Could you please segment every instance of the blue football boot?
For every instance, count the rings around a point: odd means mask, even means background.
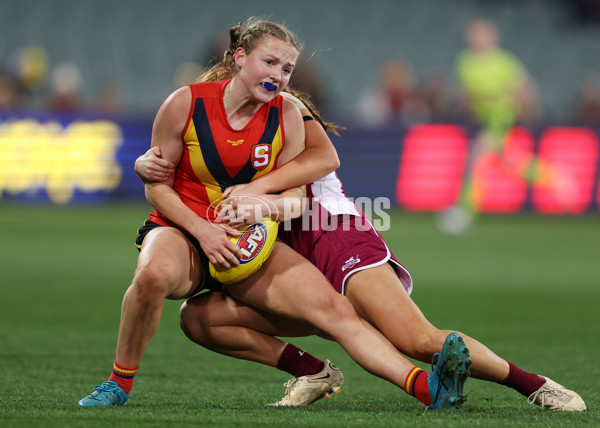
[[[107,381],[100,385],[94,387],[95,391],[91,394],[83,398],[78,402],[79,406],[106,406],[113,405],[118,406],[127,405],[128,395],[115,381]]]
[[[432,371],[429,376],[428,381],[431,403],[427,408],[432,410],[447,409],[458,409],[466,400],[463,391],[464,384],[470,372],[471,360],[469,352],[462,338],[456,333],[452,333],[447,336],[441,353],[434,354],[432,361]],[[437,363],[433,363],[437,356]]]

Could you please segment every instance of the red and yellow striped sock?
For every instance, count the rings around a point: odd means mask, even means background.
[[[115,358],[113,366],[113,370],[108,380],[111,381],[115,381],[128,395],[132,387],[133,379],[139,366],[134,368],[130,368],[119,365]]]
[[[418,367],[414,367],[409,373],[405,381],[405,389],[406,393],[415,397],[426,405],[430,405],[431,401],[430,395],[429,391],[428,380],[429,373],[425,372],[425,371]]]

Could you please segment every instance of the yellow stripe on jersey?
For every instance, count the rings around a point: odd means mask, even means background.
[[[204,186],[205,186],[210,203],[214,202],[221,198],[222,192],[218,183],[209,171],[203,157],[198,138],[193,121],[190,121],[187,131],[184,136],[184,140],[189,152],[190,163],[195,174]]]

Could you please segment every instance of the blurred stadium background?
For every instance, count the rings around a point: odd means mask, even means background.
[[[535,84],[537,96],[536,116],[520,118],[515,144],[527,155],[539,154],[566,173],[571,184],[569,203],[559,203],[556,196],[534,186],[527,186],[496,164],[487,162],[480,177],[490,194],[483,205],[483,211],[506,213],[525,211],[562,214],[599,213],[600,207],[598,132],[600,121],[600,56],[594,54],[600,44],[599,6],[596,0],[541,0],[509,1],[456,0],[451,3],[432,0],[324,1],[308,0],[301,2],[231,0],[225,3],[185,0],[167,2],[136,0],[5,0],[0,3],[0,65],[0,194],[2,200],[35,201],[58,203],[143,199],[142,189],[132,170],[133,160],[148,147],[152,118],[160,104],[173,89],[190,82],[211,59],[222,55],[230,26],[255,14],[286,23],[306,44],[294,78],[294,85],[308,91],[326,118],[347,127],[341,138],[334,139],[343,163],[339,172],[349,196],[386,197],[407,211],[441,211],[457,199],[465,166],[466,154],[477,125],[466,112],[456,74],[455,60],[464,46],[463,31],[470,19],[481,16],[495,22],[501,34],[502,46],[520,60]],[[402,87],[395,102],[398,113],[388,118],[365,114],[364,99],[383,80],[382,67],[389,62],[396,63],[396,75]]]

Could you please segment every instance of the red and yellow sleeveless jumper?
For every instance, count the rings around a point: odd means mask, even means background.
[[[230,80],[191,84],[192,100],[188,119],[182,133],[184,148],[183,154],[177,168],[174,189],[179,195],[184,203],[198,215],[213,222],[217,214],[214,209],[218,204],[224,190],[231,185],[247,183],[267,173],[275,168],[276,159],[283,147],[285,137],[282,116],[282,97],[278,96],[262,106],[243,129],[234,131],[229,124],[223,104],[223,91]],[[162,225],[174,225],[158,212],[154,211],[150,216],[149,220]]]

